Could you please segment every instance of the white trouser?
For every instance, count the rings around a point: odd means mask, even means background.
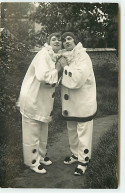
[[[92,142],[93,124],[93,120],[86,122],[82,122],[68,121],[67,124],[68,133],[69,139],[70,149],[73,154],[78,157],[78,161],[82,163],[88,163],[91,158],[91,152]]]
[[[47,152],[47,148],[48,130],[48,123],[46,123],[39,121],[34,120],[26,117],[22,115],[22,129],[23,143],[23,147],[24,163],[29,166],[34,166],[38,164],[40,160],[41,157],[44,158]]]

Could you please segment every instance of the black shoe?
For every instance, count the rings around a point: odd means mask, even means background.
[[[48,157],[42,158],[41,156],[40,163],[41,163],[45,165],[51,165],[52,163],[52,162]]]
[[[70,157],[66,157],[64,161],[64,164],[72,164],[76,162],[78,162],[78,157],[76,157],[76,156],[72,154],[72,156]]]
[[[78,164],[77,168],[75,170],[74,175],[79,176],[83,175],[85,172],[87,168],[87,166],[88,165],[84,166]]]

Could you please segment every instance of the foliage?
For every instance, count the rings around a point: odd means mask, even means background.
[[[84,46],[88,48],[103,47],[113,47],[118,48],[118,3],[83,3],[77,2],[79,3],[63,2],[59,3],[47,2],[40,2],[38,8],[36,9],[33,3],[25,3],[19,2],[9,3],[3,2],[5,3],[1,3],[1,23],[2,27],[6,28],[18,39],[23,43],[27,43],[33,47],[37,44],[42,46],[48,35],[54,31],[73,31],[78,36],[80,41],[84,44]],[[35,32],[34,28],[35,22],[41,25],[41,30]]]
[[[33,30],[33,26],[32,22],[29,22],[29,16],[30,14],[34,9],[33,3],[15,2],[11,3],[3,2],[5,3],[1,3],[1,27],[6,29],[11,35],[11,37],[16,39],[17,40],[21,43],[27,45],[32,48],[33,48],[34,44],[32,43],[32,39],[30,39],[30,33],[32,28]]]
[[[93,152],[92,162],[91,163],[88,167],[88,171],[90,172],[86,172],[86,177],[85,188],[104,189],[114,189],[118,188],[118,124],[116,123],[114,124],[113,124],[110,130],[106,132],[104,136],[101,138],[99,143],[97,147]]]
[[[26,24],[26,19],[27,13],[30,7],[30,4],[24,3],[2,3],[1,12],[1,24],[3,28],[7,28],[13,35],[15,37],[21,41],[19,42],[23,42],[26,38],[27,40],[28,34],[28,29],[31,28],[27,21],[27,23]]]
[[[4,29],[1,35],[1,43],[2,47],[0,51],[1,60],[0,63],[0,71],[1,75],[0,80],[0,117],[5,120],[7,114],[7,116],[8,116],[16,113],[17,111],[15,104],[15,102],[19,93],[19,91],[21,83],[23,76],[26,71],[28,64],[29,66],[29,61],[26,67],[25,62],[25,58],[27,63],[30,54],[29,53],[29,49],[27,45],[23,44],[17,40],[16,39],[12,39],[11,36],[7,35],[6,30]],[[1,125],[3,122],[2,120]]]
[[[5,28],[2,32],[1,37],[1,43],[2,47],[0,51],[0,59],[1,57],[0,66],[0,75],[1,73],[0,80],[0,123],[0,186],[5,185],[8,179],[10,179],[14,177],[20,170],[23,166],[21,164],[22,153],[21,144],[21,121],[19,112],[16,107],[16,102],[18,98],[21,85],[23,78],[30,63],[34,55],[34,54],[29,53],[29,49],[27,45],[20,42],[16,39],[12,38],[7,32]]]
[[[84,43],[84,46],[89,48],[90,47],[116,47],[117,49],[117,36],[118,23],[117,19],[118,9],[118,4],[114,3],[69,3],[71,2],[60,3],[40,2],[39,6],[34,14],[32,14],[31,19],[35,21],[40,24],[41,24],[42,28],[42,29],[37,36],[37,42],[42,42],[39,44],[43,44],[48,34],[49,34],[56,31],[71,31],[75,32],[78,36],[81,42]]]
[[[96,68],[94,69],[96,81],[97,89],[97,98],[98,108],[97,117],[102,116],[108,115],[115,114],[118,112],[118,68],[115,64],[107,63],[108,64],[103,64],[100,66],[96,66]],[[109,87],[110,85],[110,89]]]

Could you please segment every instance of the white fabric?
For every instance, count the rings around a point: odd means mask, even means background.
[[[86,157],[90,157],[88,158],[91,159],[91,154],[92,142],[93,126],[93,120],[89,121],[84,123],[72,121],[68,121],[67,124],[68,133],[69,139],[70,149],[73,154],[78,157],[78,161],[83,163],[87,163],[88,161],[85,160]],[[88,153],[84,153],[84,150],[88,149]]]
[[[44,158],[47,152],[47,148],[48,130],[48,123],[43,123],[45,122],[38,121],[28,118],[24,116],[22,116],[22,127],[23,143],[23,147],[24,163],[29,166],[34,166],[38,164],[40,160],[41,156],[42,157]],[[37,160],[36,161],[33,165],[32,162],[33,160]],[[35,150],[36,152],[33,151]]]
[[[69,66],[65,66],[63,73],[62,80],[62,88],[61,92],[62,104],[62,112],[67,109],[68,113],[67,117],[86,117],[91,116],[95,113],[97,109],[96,94],[96,84],[91,60],[89,56],[86,52],[81,43],[77,44],[79,45],[76,45],[72,52],[71,59],[70,56],[70,51],[69,54],[69,58],[67,54],[66,58],[68,58],[69,64]],[[64,97],[65,94],[68,94],[69,98],[68,100],[65,100]]]
[[[56,57],[58,57],[58,55],[54,54],[55,53],[51,51],[49,45],[48,47],[46,46],[41,49],[36,55],[30,65],[23,81],[20,94],[17,105],[18,106],[20,107],[20,110],[23,115],[27,116],[32,119],[38,120],[47,123],[51,121],[51,117],[50,115],[53,108],[53,105],[54,99],[52,96],[53,92],[54,94],[55,89],[52,85],[58,82],[58,73],[56,69],[55,70],[55,65]]]

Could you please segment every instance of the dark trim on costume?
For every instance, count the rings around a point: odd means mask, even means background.
[[[78,165],[85,166],[87,166],[89,162],[86,163],[78,162]]]
[[[92,116],[86,117],[68,117],[62,116],[64,120],[68,121],[72,121],[83,122],[91,121],[95,116],[97,112],[97,110]]]

